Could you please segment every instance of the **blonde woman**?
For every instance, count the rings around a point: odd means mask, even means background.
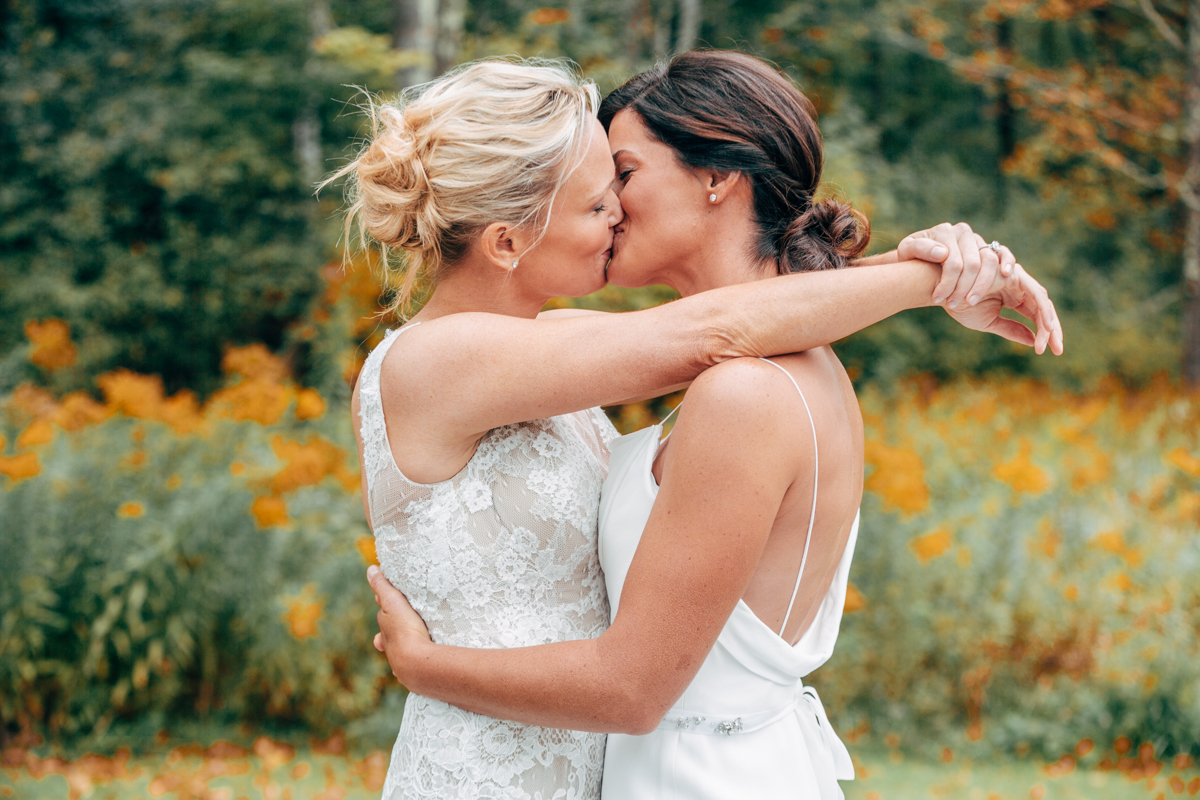
[[[707,368],[732,358],[795,352],[821,346],[903,309],[928,305],[935,289],[948,295],[939,267],[919,260],[729,286],[653,309],[618,315],[539,311],[550,297],[587,294],[602,286],[623,212],[613,189],[614,168],[604,131],[596,119],[597,91],[559,66],[488,61],[469,66],[433,82],[407,104],[375,108],[373,136],[362,154],[341,173],[351,176],[352,211],[369,237],[408,256],[400,303],[419,278],[437,287],[420,312],[376,347],[364,366],[352,402],[363,472],[364,506],[375,535],[383,575],[405,593],[437,642],[467,648],[511,648],[597,638],[608,627],[609,609],[597,552],[597,506],[614,432],[597,406],[651,396],[686,385]],[[415,693],[408,701],[383,791],[387,798],[595,798],[599,796],[604,735],[488,716]],[[1001,278],[994,258],[982,276],[965,275],[967,287],[981,280],[988,302],[963,319],[976,328],[994,327],[1000,298],[1038,317],[1040,333],[1001,331],[1040,350],[1049,342],[1055,313],[1039,287],[1016,268]],[[917,236],[904,245],[913,252],[944,259],[951,247]]]

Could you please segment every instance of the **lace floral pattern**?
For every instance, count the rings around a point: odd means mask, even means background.
[[[412,483],[395,467],[387,437],[378,382],[383,358],[400,331],[392,331],[367,359],[360,382],[360,416],[369,510],[381,569],[423,617],[435,642],[472,647],[512,647],[597,637],[608,625],[609,609],[597,553],[597,508],[610,442],[617,434],[599,409],[501,427],[486,433],[466,467],[450,480],[428,485]],[[599,797],[604,748],[604,735],[544,728],[489,718],[423,696],[409,695],[383,791],[384,799],[504,798],[508,800],[594,800]]]

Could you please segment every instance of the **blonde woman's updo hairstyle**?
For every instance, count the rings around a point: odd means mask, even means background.
[[[712,50],[686,52],[633,78],[605,98],[598,116],[607,130],[616,114],[627,109],[637,114],[653,137],[673,148],[680,161],[693,168],[741,172],[750,180],[759,235],[755,255],[764,262],[775,261],[779,274],[841,268],[865,250],[871,234],[867,219],[847,204],[831,199],[816,199],[823,166],[823,147],[812,104],[785,76],[757,58],[737,52]]]
[[[584,154],[591,120],[595,118],[600,99],[596,87],[562,62],[489,59],[469,64],[406,93],[395,102],[368,102],[371,134],[358,157],[321,184],[348,177],[347,234],[357,219],[362,246],[373,240],[381,247],[385,272],[402,272],[392,310],[407,310],[417,284],[432,286],[466,254],[472,241],[489,223],[500,221],[544,232],[555,197]],[[405,251],[400,266],[389,263],[390,250]]]

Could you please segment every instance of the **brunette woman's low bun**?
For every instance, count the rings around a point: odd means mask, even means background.
[[[813,204],[802,214],[791,222],[780,237],[778,245],[778,274],[843,268],[852,259],[862,254],[870,241],[870,225],[866,217],[848,204],[832,199],[824,199]]]

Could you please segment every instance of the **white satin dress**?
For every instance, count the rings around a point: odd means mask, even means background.
[[[859,522],[857,514],[844,553],[813,623],[794,647],[759,619],[741,599],[692,682],[656,730],[646,735],[610,734],[607,738],[601,800],[712,800],[790,798],[841,800],[844,796],[837,781],[854,779],[851,756],[832,728],[816,691],[803,685],[802,679],[830,659],[837,639]],[[663,429],[661,423],[614,440],[599,509],[599,552],[614,620],[618,611],[623,584],[659,489],[651,472]],[[808,547],[807,540],[797,582],[802,578]]]

